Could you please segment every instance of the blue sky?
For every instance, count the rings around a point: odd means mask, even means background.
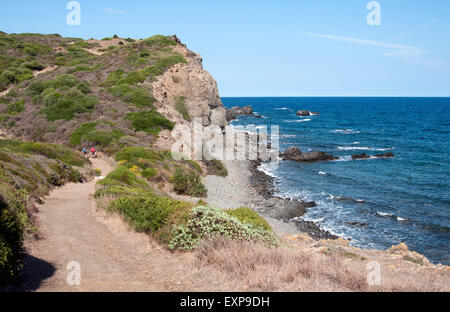
[[[66,22],[68,0],[31,1],[16,0],[0,2],[0,30],[10,33],[34,32],[43,33],[58,33],[64,36],[87,38],[102,38],[116,34],[123,37],[145,38],[155,34],[176,35],[191,49],[201,54],[204,60],[204,67],[217,79],[221,96],[450,96],[450,0],[379,0],[381,7],[381,26],[369,26],[366,21],[368,0],[352,0],[234,1],[151,1],[79,0],[81,7],[81,26],[69,26]]]

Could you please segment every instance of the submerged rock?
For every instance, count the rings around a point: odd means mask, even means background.
[[[365,153],[361,153],[363,154],[358,154],[352,155],[352,159],[354,160],[359,159],[367,159],[371,157]]]
[[[324,152],[319,151],[315,151],[307,153],[303,153],[301,150],[296,147],[291,147],[281,154],[282,159],[287,160],[297,161],[300,162],[304,161],[308,162],[315,161],[326,161],[338,159],[338,158],[330,154],[328,154]]]
[[[374,155],[374,157],[379,158],[394,158],[394,154],[390,152],[381,154],[377,155]]]
[[[299,110],[296,114],[296,115],[301,116],[310,116],[311,114],[311,112],[307,110]]]

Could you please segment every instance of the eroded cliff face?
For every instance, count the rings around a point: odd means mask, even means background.
[[[167,118],[178,124],[187,124],[195,118],[202,118],[203,125],[207,126],[212,124],[222,126],[227,125],[226,116],[226,110],[223,106],[219,94],[216,81],[208,72],[203,69],[201,56],[189,50],[184,45],[177,45],[173,50],[186,58],[188,64],[178,64],[169,69],[154,82],[152,82],[150,87],[154,97],[159,101],[155,105],[158,111]],[[186,108],[190,118],[187,118],[179,112],[181,106]]]

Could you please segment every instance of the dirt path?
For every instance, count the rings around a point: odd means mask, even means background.
[[[118,216],[112,216],[97,210],[93,195],[96,181],[82,184],[68,184],[53,191],[39,209],[38,218],[40,231],[43,238],[31,243],[26,261],[23,290],[52,291],[173,291],[220,290],[230,289],[229,283],[225,280],[221,281],[205,270],[198,270],[193,267],[193,254],[172,254],[153,244],[148,236],[131,231]],[[66,281],[68,273],[73,270],[67,269],[68,262],[77,261],[81,269],[81,285],[70,286]],[[94,159],[92,168],[100,168],[104,176],[113,169],[105,159]]]

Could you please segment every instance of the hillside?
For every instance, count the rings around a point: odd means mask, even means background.
[[[108,180],[142,189],[143,193],[158,193],[164,197],[168,194],[192,201],[188,196],[204,197],[206,192],[199,176],[206,173],[199,164],[192,161],[175,161],[160,146],[169,147],[169,132],[176,123],[188,123],[195,117],[201,117],[205,126],[211,123],[210,116],[216,111],[225,112],[218,94],[216,81],[202,68],[201,57],[187,49],[176,37],[156,36],[144,40],[121,39],[116,36],[99,40],[85,40],[73,38],[64,38],[58,35],[24,34],[7,34],[0,31],[0,134],[7,139],[0,141],[0,155],[2,214],[1,266],[2,276],[16,277],[21,268],[22,241],[30,233],[39,231],[34,226],[35,213],[34,204],[53,187],[83,180],[82,175],[73,169],[72,165],[83,166],[87,164],[86,160],[73,151],[94,145],[101,154],[113,156],[120,164]],[[157,146],[153,147],[161,131],[166,131],[159,141]],[[127,185],[131,180],[141,182],[136,185]]]
[[[0,89],[9,91],[0,99],[0,125],[10,135],[29,140],[66,144],[76,148],[87,142],[97,145],[109,155],[126,146],[139,146],[154,142],[160,131],[172,129],[174,123],[188,122],[194,117],[202,117],[205,125],[210,124],[210,115],[216,110],[224,112],[215,81],[202,67],[200,56],[190,51],[175,37],[156,36],[142,40],[106,38],[100,41],[63,38],[57,35],[41,35],[33,34],[11,35],[0,33],[0,48],[2,56],[0,60]],[[225,124],[224,119],[218,122]]]

